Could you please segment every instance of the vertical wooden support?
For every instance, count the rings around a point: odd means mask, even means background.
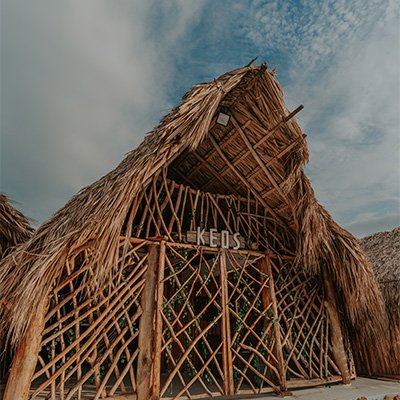
[[[28,326],[25,334],[18,345],[14,357],[10,373],[3,396],[3,400],[24,400],[28,398],[32,378],[37,364],[40,348],[45,315],[48,307],[48,300],[46,296],[39,307],[37,314],[33,317]]]
[[[152,386],[153,392],[153,399],[158,400],[160,397],[160,386],[161,364],[162,331],[163,323],[162,318],[163,296],[163,286],[165,260],[166,248],[165,241],[160,241],[160,250],[159,254],[157,278],[156,297],[156,304],[155,327],[154,349],[153,372],[153,382]]]
[[[326,308],[330,325],[332,349],[333,355],[338,368],[341,374],[343,383],[348,385],[351,381],[351,377],[347,361],[347,357],[344,345],[340,322],[333,284],[325,267],[323,267],[322,270],[325,292],[324,304]]]
[[[233,367],[232,361],[231,338],[229,311],[229,301],[227,277],[226,256],[226,250],[221,250],[219,261],[220,269],[221,296],[223,317],[222,315],[222,330],[223,350],[224,384],[225,395],[229,396],[234,394]]]
[[[275,347],[275,353],[278,361],[278,365],[277,365],[280,376],[280,388],[283,393],[287,393],[287,387],[285,367],[285,362],[283,354],[280,329],[279,318],[275,288],[272,270],[270,261],[265,255],[260,261],[261,266],[262,270],[265,269],[269,277],[270,283],[269,281],[270,294],[272,302],[272,308],[274,317],[274,321]]]
[[[148,266],[145,277],[146,281],[141,298],[141,303],[142,313],[139,325],[139,334],[138,345],[139,349],[137,371],[137,400],[147,400],[151,399],[152,393],[152,371],[153,355],[154,333],[155,301],[155,295],[157,283],[157,273],[159,257],[158,245],[149,245],[148,258]]]

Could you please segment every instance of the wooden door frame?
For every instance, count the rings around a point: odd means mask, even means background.
[[[153,315],[154,321],[151,339],[153,341],[152,352],[152,366],[149,375],[149,384],[151,384],[151,400],[160,400],[161,354],[163,323],[162,318],[162,314],[164,283],[163,284],[166,253],[166,241],[162,240],[154,244],[158,249],[158,261],[156,266],[153,262],[153,276],[157,275],[154,289],[155,307]],[[223,357],[221,366],[224,373],[224,378],[223,387],[225,396],[230,396],[235,394],[235,390],[233,376],[233,370],[231,334],[228,283],[228,276],[226,256],[229,249],[216,248],[212,250],[218,258],[218,265],[220,276],[221,293],[220,297],[222,312],[221,339],[223,343],[222,351]],[[278,369],[280,373],[279,380],[279,385],[282,392],[286,390],[286,380],[284,374],[284,361],[282,351],[279,323],[275,292],[273,286],[274,282],[270,265],[267,254],[257,251],[257,255],[261,256],[260,260],[265,269],[265,274],[270,278],[269,289],[269,293],[271,298],[275,322],[274,333],[277,338],[277,356],[279,364]],[[149,335],[144,332],[141,334],[149,340]],[[254,251],[249,251],[248,254],[256,255]],[[138,374],[141,367],[138,363]],[[168,242],[172,247],[176,244]],[[141,399],[138,392],[138,400]],[[154,271],[155,267],[158,271]]]

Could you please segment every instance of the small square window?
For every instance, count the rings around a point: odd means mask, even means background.
[[[224,126],[227,126],[228,122],[229,122],[230,116],[222,112],[221,112],[218,114],[217,123]]]

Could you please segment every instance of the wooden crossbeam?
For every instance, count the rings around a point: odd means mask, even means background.
[[[224,136],[220,141],[220,145],[222,148],[226,146],[231,143],[234,138],[234,137],[230,135],[235,131],[235,128],[231,128]],[[188,179],[190,179],[202,166],[201,164],[193,166],[189,171],[188,170],[185,174]],[[218,154],[216,150],[214,149],[202,157],[204,161],[209,160],[210,160]],[[244,125],[247,127],[252,122],[249,120]],[[214,128],[215,124],[211,125],[210,124],[209,131],[210,131]]]
[[[207,169],[208,169],[211,174],[218,180],[227,188],[232,192],[230,193],[237,193],[238,195],[238,191],[228,182],[221,176],[219,176],[218,172],[208,163],[200,155],[195,152],[194,151],[194,156],[202,163],[201,165]]]
[[[267,168],[274,164],[275,163],[282,157],[286,154],[291,150],[300,142],[301,138],[299,138],[293,142],[288,146],[285,148],[280,152],[273,157],[271,158],[265,163],[265,167]],[[254,170],[251,174],[250,174],[245,177],[248,179],[252,179],[256,176],[261,172],[261,168]],[[275,187],[274,189],[271,191],[275,191]]]
[[[290,208],[296,228],[299,229],[298,224],[296,218],[294,218],[295,214],[292,204],[288,196],[284,194],[279,185],[273,176],[265,165],[264,161],[261,158],[250,142],[238,123],[232,115],[232,121],[239,133],[246,146],[261,169],[267,177],[275,189]]]
[[[285,123],[295,116],[299,112],[305,107],[301,105],[289,114],[289,115],[284,118],[267,132],[266,135],[253,145],[253,148],[256,149],[268,140],[276,130],[277,130]],[[250,152],[247,150],[241,154],[238,158],[232,161],[233,165],[236,166],[241,162],[248,156],[250,155]],[[225,175],[229,171],[229,167],[225,167],[220,171],[217,172],[220,177]],[[207,187],[210,187],[216,178],[213,178],[207,185]]]
[[[220,143],[221,148],[225,147],[231,143],[235,137],[231,134],[235,131],[235,127],[229,130],[229,131],[224,137],[224,138]],[[189,171],[185,174],[189,180],[202,166],[202,164],[200,164],[195,166]],[[218,154],[216,150],[214,149],[211,151],[203,157],[204,161],[212,159],[214,156]],[[247,128],[251,123],[253,121],[249,120],[242,126]],[[210,126],[209,130],[211,131],[213,127],[214,126]],[[197,154],[196,152],[195,155]]]
[[[242,129],[239,124],[233,116],[231,116],[232,121],[238,131],[240,136],[248,149],[249,153],[251,154],[271,183],[275,188],[283,199],[289,204],[291,203],[288,198],[282,191],[275,179],[270,172],[266,167],[264,162],[259,155],[252,145]]]
[[[278,221],[284,226],[286,225],[285,223],[274,211],[258,193],[249,183],[241,173],[231,162],[226,156],[221,149],[216,141],[210,133],[210,139],[216,149],[221,157],[229,167],[250,191],[257,197],[260,202],[274,217]]]

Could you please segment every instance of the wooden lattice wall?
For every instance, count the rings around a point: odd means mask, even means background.
[[[186,398],[285,391],[292,387],[343,380],[343,364],[338,363],[329,310],[324,301],[326,295],[322,276],[307,277],[295,267],[290,244],[268,213],[250,193],[246,198],[205,193],[171,181],[163,170],[133,202],[120,237],[120,257],[109,280],[92,292],[93,260],[97,255],[90,244],[70,255],[50,293],[36,368],[30,383],[31,398],[64,399],[106,398],[125,393],[137,394],[139,400],[151,398]],[[237,250],[216,248],[188,243],[186,234],[198,228],[241,233],[242,248]]]

